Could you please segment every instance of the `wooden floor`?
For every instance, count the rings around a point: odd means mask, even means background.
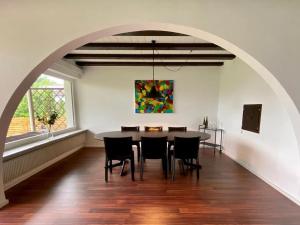
[[[9,205],[0,211],[0,225],[7,225],[17,224],[60,225],[135,224],[191,225],[196,224],[217,225],[239,225],[243,224],[262,225],[300,225],[300,208],[289,200],[223,154],[218,154],[214,157],[211,150],[202,150],[201,161],[203,168],[200,173],[200,178],[197,182],[195,171],[184,176],[177,173],[175,182],[164,180],[160,161],[147,160],[144,176],[144,181],[139,180],[138,163],[136,167],[136,181],[132,182],[129,175],[122,177],[118,175],[119,169],[115,168],[113,173],[109,178],[109,183],[104,183],[104,152],[100,149],[90,149],[86,148],[43,172],[36,175],[7,192],[7,196],[10,201]]]

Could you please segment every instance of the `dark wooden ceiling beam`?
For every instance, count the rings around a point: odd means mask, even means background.
[[[177,60],[193,59],[196,60],[231,60],[235,58],[235,55],[231,54],[155,54],[154,57],[156,59]],[[102,59],[152,59],[154,55],[150,54],[67,54],[64,58],[71,59]]]
[[[89,43],[77,49],[78,50],[152,50],[154,46],[155,51],[156,50],[225,50],[219,46],[212,43],[156,43],[153,47],[153,43]]]
[[[189,36],[184,34],[173,32],[164,31],[150,30],[144,30],[146,31],[141,31],[131,32],[123,33],[115,35],[113,36]]]
[[[154,64],[151,62],[86,62],[80,61],[75,63],[78,65],[81,66],[151,66]],[[221,66],[225,63],[221,62],[155,62],[154,65],[157,66]]]

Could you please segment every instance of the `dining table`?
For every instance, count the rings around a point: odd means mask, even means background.
[[[200,141],[204,141],[210,139],[211,135],[210,134],[198,131],[110,131],[108,132],[104,132],[96,134],[95,133],[95,138],[102,141],[104,140],[104,137],[116,137],[114,138],[121,137],[132,137],[133,142],[134,141],[140,141],[142,136],[143,137],[167,137],[167,140],[170,142],[174,141],[174,137],[184,137],[188,138],[195,137],[200,137]]]

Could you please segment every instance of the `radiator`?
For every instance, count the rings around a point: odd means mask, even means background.
[[[75,152],[84,146],[85,138],[86,133],[80,133],[80,134],[60,140],[37,149],[4,162],[3,166],[4,176],[4,185],[6,190],[36,173],[42,170],[60,160]]]

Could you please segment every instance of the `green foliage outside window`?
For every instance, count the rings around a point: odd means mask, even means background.
[[[15,112],[14,117],[27,117],[29,116],[28,103],[27,96],[25,95],[22,99],[16,111]]]
[[[15,112],[14,117],[29,117],[28,103],[27,96],[26,94],[22,99],[16,111]],[[49,79],[45,76],[41,76],[33,83],[32,87],[35,88],[37,88],[53,86],[58,86],[59,84],[54,81]],[[46,92],[41,95],[44,95],[44,98],[40,96],[33,96],[33,104],[35,105],[39,105],[44,104],[46,103],[42,101],[49,98],[46,97],[52,94],[51,91],[44,91]],[[51,102],[48,102],[47,104],[50,110],[55,110],[55,108],[53,109],[50,108],[54,106],[54,101]],[[39,106],[38,111],[40,112],[36,112],[40,114],[42,109]],[[58,104],[63,104],[63,105],[61,105],[64,109],[64,103],[65,102],[61,102]]]

